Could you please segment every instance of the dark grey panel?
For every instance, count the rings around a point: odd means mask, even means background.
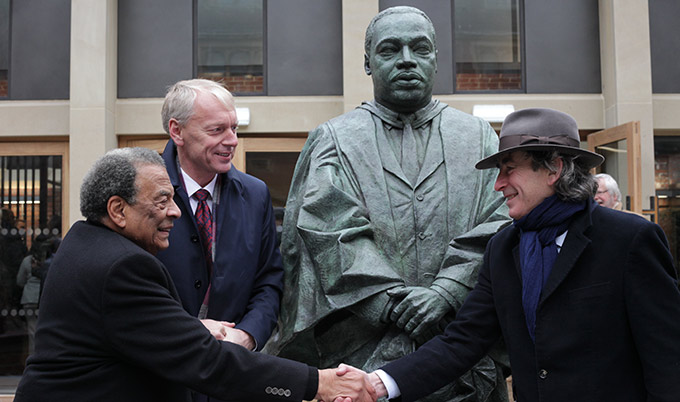
[[[193,78],[193,23],[192,2],[185,0],[118,0],[118,98],[155,97],[164,97],[168,87],[177,81]]]
[[[10,32],[9,29],[10,23],[9,4],[9,0],[0,0],[0,70],[5,70],[9,68],[9,36]]]
[[[598,2],[593,0],[525,0],[525,21],[526,85],[527,93],[601,93],[600,55]]]
[[[438,69],[433,90],[433,94],[452,94],[454,89],[453,68],[453,58],[452,51],[453,47],[451,2],[439,0],[413,0],[409,1],[399,0],[379,0],[379,7],[381,11],[389,7],[406,5],[418,8],[427,14],[432,21],[435,28],[438,55],[437,59],[438,65]]]
[[[338,95],[343,93],[342,68],[342,5],[340,0],[324,1],[310,0],[267,1],[266,48],[266,80],[267,94],[272,96],[283,95]],[[363,66],[356,66],[359,70]]]
[[[69,99],[70,53],[70,0],[22,0],[12,2],[10,77],[10,98],[20,100]]]
[[[680,52],[680,30],[678,23],[680,15],[680,2],[676,0],[650,0],[649,4],[651,53],[652,85],[654,93],[680,93],[680,69],[678,65],[678,56]]]

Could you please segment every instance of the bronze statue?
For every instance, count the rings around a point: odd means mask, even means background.
[[[286,208],[281,249],[286,272],[283,302],[278,330],[264,350],[322,367],[334,367],[343,362],[368,371],[410,353],[439,332],[450,321],[475,283],[487,240],[509,221],[502,198],[493,188],[496,172],[475,170],[474,162],[497,151],[498,137],[488,123],[432,99],[432,88],[437,66],[434,28],[426,14],[412,7],[394,7],[381,12],[371,21],[366,34],[365,70],[373,79],[375,99],[312,130],[298,160]],[[470,372],[425,400],[438,401],[504,401],[508,399],[502,366],[488,356]]]

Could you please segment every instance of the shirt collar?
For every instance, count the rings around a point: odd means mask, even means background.
[[[192,197],[195,192],[201,189],[204,189],[208,191],[212,199],[214,199],[214,192],[217,179],[218,175],[216,174],[210,182],[204,187],[202,187],[194,180],[180,167],[180,171],[184,181],[186,191],[189,197]]]

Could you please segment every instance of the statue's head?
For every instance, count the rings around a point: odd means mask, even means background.
[[[426,14],[417,8],[401,6],[386,9],[374,17],[367,28],[365,44],[365,72],[372,77],[374,88],[374,96],[377,102],[399,113],[413,112],[427,105],[431,100],[435,74],[437,69],[435,34],[433,24]]]

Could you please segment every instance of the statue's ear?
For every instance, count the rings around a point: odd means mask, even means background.
[[[366,74],[370,76],[371,74],[371,70],[369,60],[369,56],[365,54],[364,57],[364,67]]]

